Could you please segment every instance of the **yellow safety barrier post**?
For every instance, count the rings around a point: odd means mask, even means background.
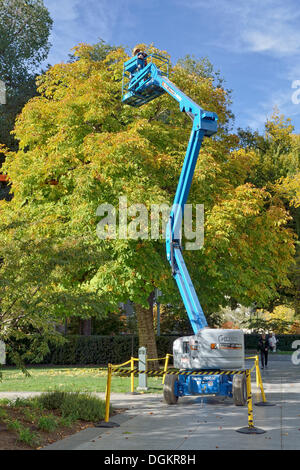
[[[168,368],[169,360],[169,359],[172,355],[171,354],[167,354],[165,358],[164,372],[163,377],[162,384],[164,384],[165,380],[166,372]]]
[[[251,372],[248,368],[245,372],[246,373],[247,395],[248,417],[248,426],[236,430],[237,432],[245,434],[261,434],[267,432],[262,429],[258,428],[255,427],[253,421],[253,406],[252,402],[251,381]]]
[[[257,356],[259,355],[255,356],[255,361],[256,377],[256,385],[258,389],[260,385],[260,382],[261,376],[259,380],[260,373],[259,364],[259,356]]]
[[[112,368],[112,364],[108,364],[107,379],[106,391],[105,400],[105,416],[104,421],[101,422],[95,425],[95,427],[106,427],[110,428],[114,427],[118,427],[121,426],[117,423],[111,422],[109,422],[110,404],[111,386]]]
[[[105,422],[109,422],[109,417],[110,401],[111,385],[112,369],[112,365],[108,363],[107,385],[106,388],[106,395],[105,402],[106,400],[105,417]]]
[[[259,359],[257,355],[256,358],[255,362],[256,368],[256,384],[259,389],[260,387],[261,392],[262,400],[263,401],[255,403],[256,406],[275,406],[275,403],[269,402],[266,399],[262,380],[259,365]]]
[[[274,406],[277,404],[270,402],[269,403],[266,399],[261,375],[259,365],[259,357],[257,354],[256,356],[250,357],[246,357],[246,359],[254,359],[254,365],[251,371],[255,368],[256,376],[256,385],[258,389],[259,387],[261,391],[262,401],[254,404],[257,406]]]
[[[134,394],[134,359],[135,358],[131,357],[131,362],[130,360],[131,367],[130,365],[131,371],[131,393]]]

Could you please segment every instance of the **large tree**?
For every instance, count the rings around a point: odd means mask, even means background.
[[[279,290],[278,295],[272,301],[269,307],[271,311],[276,304],[285,303],[292,304],[297,315],[300,315],[300,290],[299,286],[300,272],[300,247],[299,243],[300,231],[300,135],[294,133],[294,128],[290,119],[279,114],[278,110],[275,110],[271,118],[266,121],[264,133],[254,132],[250,129],[243,130],[239,129],[239,134],[243,147],[248,150],[252,150],[255,154],[255,162],[248,176],[248,181],[258,187],[263,188],[269,192],[288,210],[290,215],[289,226],[297,235],[295,262],[291,264],[290,268],[289,277],[291,281],[291,285]]]
[[[149,211],[152,204],[172,204],[191,128],[190,119],[179,111],[178,104],[166,94],[138,109],[123,105],[121,101],[121,85],[123,62],[129,58],[122,48],[112,51],[101,61],[94,61],[91,46],[83,45],[76,50],[77,61],[56,65],[39,78],[39,96],[32,99],[24,108],[16,123],[15,135],[19,142],[19,151],[8,153],[4,169],[9,174],[14,198],[9,204],[2,200],[0,207],[0,254],[4,261],[0,269],[1,276],[0,295],[7,325],[20,328],[20,322],[13,321],[22,311],[27,322],[33,321],[30,312],[35,312],[39,327],[59,315],[78,313],[79,309],[93,314],[92,302],[97,298],[105,310],[129,299],[135,304],[139,325],[140,345],[146,346],[151,357],[157,357],[153,325],[153,290],[158,287],[164,294],[164,301],[178,301],[179,297],[165,254],[164,241],[142,237],[98,239],[96,230],[100,217],[96,215],[100,204],[110,203],[115,209],[118,217],[120,197],[127,198],[127,206],[141,202]],[[217,112],[221,129],[215,138],[204,141],[200,154],[188,203],[205,204],[205,241],[203,249],[185,252],[185,258],[208,320],[211,313],[233,297],[247,306],[255,301],[266,305],[276,294],[278,288],[288,284],[287,272],[294,252],[293,232],[286,226],[289,216],[286,210],[268,191],[246,181],[256,161],[253,152],[238,148],[238,138],[226,130],[231,117],[228,93],[211,77],[180,64],[171,66],[170,77],[183,91],[206,109]],[[128,221],[137,224],[138,214],[131,213]],[[117,233],[124,228],[117,216]],[[22,285],[22,275],[26,275],[26,285]],[[149,51],[162,53],[151,46]],[[15,285],[19,290],[15,297]]]
[[[0,0],[0,79],[5,82],[7,91],[7,105],[0,107],[0,142],[5,144],[11,148],[16,146],[16,144],[9,132],[13,129],[16,116],[21,110],[24,105],[36,92],[35,79],[36,73],[42,63],[47,57],[50,47],[49,36],[52,25],[52,20],[47,9],[42,0]]]

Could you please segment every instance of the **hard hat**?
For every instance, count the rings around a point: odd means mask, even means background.
[[[134,56],[135,55],[142,50],[139,49],[141,48],[135,47],[134,48],[132,52]]]

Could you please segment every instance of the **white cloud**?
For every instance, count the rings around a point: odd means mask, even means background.
[[[248,114],[246,118],[246,126],[263,131],[264,125],[267,119],[269,119],[275,110],[287,117],[291,118],[293,123],[293,118],[300,116],[300,105],[293,101],[293,95],[296,90],[292,88],[292,83],[290,88],[272,91],[265,99],[266,100],[256,104],[255,109],[249,109]]]
[[[80,0],[59,0],[61,1],[53,0],[44,0],[45,5],[49,10],[51,14],[56,20],[61,21],[75,21],[78,16],[78,5],[80,5]]]
[[[119,0],[116,2],[109,0],[44,0],[45,6],[49,9],[54,25],[50,40],[52,47],[47,62],[54,63],[67,60],[70,49],[82,42],[94,44],[100,39],[110,42],[114,44],[114,33],[117,24],[122,18],[124,22],[129,21],[128,6],[128,0]]]
[[[298,2],[295,0],[285,0],[284,4],[281,0],[240,0],[236,2],[229,0],[191,0],[187,2],[184,0],[177,0],[177,5],[183,5],[184,3],[186,8],[191,8],[196,9],[205,16],[209,16],[210,21],[214,20],[215,24],[215,44],[235,52],[263,52],[278,56],[297,54],[300,52],[300,42],[299,19],[300,15]]]
[[[255,52],[265,52],[277,56],[282,56],[298,54],[300,50],[300,32],[298,28],[294,23],[295,16],[291,20],[290,15],[284,15],[280,16],[280,9],[276,11],[276,8],[275,11],[265,9],[263,18],[256,18],[251,25],[247,26],[241,33],[241,38],[248,50]]]

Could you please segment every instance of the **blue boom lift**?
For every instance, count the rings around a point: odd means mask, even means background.
[[[246,386],[245,375],[231,374],[229,369],[242,370],[244,366],[244,339],[242,330],[235,330],[213,329],[209,328],[191,279],[183,258],[180,234],[182,219],[201,145],[204,137],[210,137],[217,132],[217,124],[218,118],[216,113],[205,111],[174,84],[169,79],[169,60],[161,55],[155,54],[148,55],[146,60],[143,55],[139,53],[124,63],[122,93],[122,102],[137,108],[166,93],[170,94],[179,104],[181,111],[186,113],[192,120],[193,124],[187,149],[166,232],[166,248],[167,258],[171,266],[173,275],[178,287],[194,332],[193,336],[178,338],[173,345],[174,366],[181,370],[178,376],[169,374],[165,377],[164,394],[165,401],[169,404],[175,404],[180,396],[193,395],[205,395],[209,394],[233,397],[235,405],[244,405],[246,401]],[[185,372],[193,372],[192,376]]]

